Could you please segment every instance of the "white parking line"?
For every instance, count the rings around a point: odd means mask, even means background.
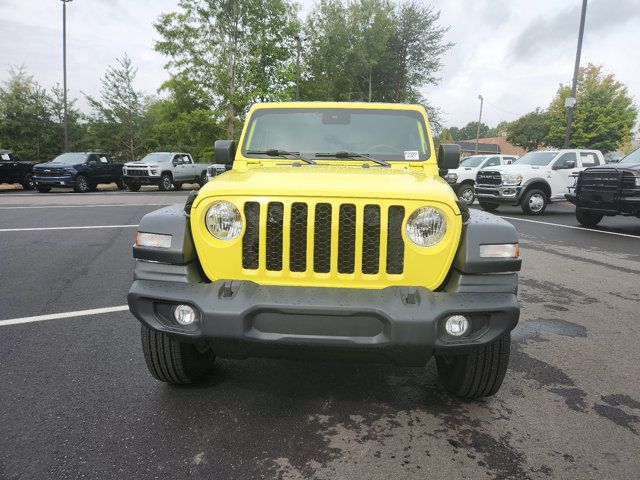
[[[512,220],[533,223],[564,228],[579,230],[590,232],[600,233],[618,236],[620,236],[639,239],[640,236],[636,235],[594,229],[590,228],[553,223],[515,217],[504,216],[500,215],[500,217],[508,220]]]
[[[0,207],[0,210],[27,209],[31,209],[70,208],[84,208],[107,207],[126,207],[149,206],[164,206],[170,204],[164,203],[142,203],[140,204],[104,204],[82,205],[49,205],[27,206],[4,206]]]
[[[0,229],[0,233],[3,232],[11,232],[34,231],[64,230],[85,229],[95,229],[118,228],[135,228],[140,225],[134,224],[130,225],[112,225],[90,226],[80,226],[58,227],[48,227],[26,228],[18,228]]]
[[[93,309],[62,313],[18,318],[4,320],[0,320],[0,327],[4,326],[28,323],[77,317],[124,311],[130,310],[129,309],[128,305],[123,305],[119,306]]]

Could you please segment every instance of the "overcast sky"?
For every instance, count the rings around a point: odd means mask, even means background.
[[[442,12],[441,24],[450,27],[447,40],[456,44],[444,59],[445,67],[440,73],[442,80],[438,86],[426,88],[424,93],[431,103],[445,112],[445,125],[460,126],[478,118],[479,94],[485,97],[484,121],[492,126],[503,120],[513,120],[537,107],[546,107],[560,83],[571,83],[579,22],[581,0],[432,0],[432,4]],[[153,94],[168,75],[163,68],[165,59],[152,49],[157,35],[152,25],[159,15],[175,8],[178,0],[73,0],[67,7],[68,71],[70,95],[80,98],[79,105],[84,106],[81,92],[95,94],[99,88],[99,78],[109,64],[126,52],[138,68],[137,87]],[[6,80],[10,66],[23,65],[45,88],[62,82],[62,3],[57,0],[0,0],[0,17],[2,21],[2,42],[0,46],[0,80]],[[636,102],[640,104],[640,55],[638,51],[640,19],[640,0],[589,0],[582,63],[590,62],[603,65],[628,87]],[[301,0],[302,13],[307,14],[315,0]]]

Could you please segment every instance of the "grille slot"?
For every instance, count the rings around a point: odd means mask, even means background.
[[[355,241],[356,219],[356,210],[355,205],[349,204],[344,204],[340,206],[339,217],[338,264],[338,273],[349,274],[354,273],[355,265]]]
[[[290,265],[289,267],[291,272],[305,272],[307,268],[306,256],[307,254],[307,236],[308,208],[307,204],[297,202],[292,204],[291,212],[290,233]]]
[[[314,271],[317,273],[330,273],[331,244],[331,231],[332,209],[330,204],[326,203],[320,203],[316,205],[315,214],[314,247]]]
[[[283,230],[284,208],[282,203],[277,202],[268,204],[267,213],[266,240],[266,269],[272,271],[278,271],[282,270],[283,239]]]
[[[477,173],[476,180],[477,185],[501,185],[502,181],[500,173],[495,171],[482,171],[482,170]]]
[[[148,170],[144,169],[134,169],[128,168],[127,171],[127,175],[130,176],[149,176],[149,174]]]
[[[242,242],[242,265],[244,269],[258,269],[259,263],[259,228],[260,206],[258,202],[247,202],[244,207],[244,211],[246,222],[246,227]]]
[[[387,274],[402,274],[404,265],[404,243],[401,232],[402,225],[405,213],[404,207],[400,206],[390,206],[388,212],[387,250],[386,267]]]
[[[367,274],[377,274],[379,270],[380,236],[380,207],[377,205],[365,205],[364,210],[363,241],[362,248],[362,273]]]

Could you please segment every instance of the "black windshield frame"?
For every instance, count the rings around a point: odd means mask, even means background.
[[[409,117],[419,123],[417,132],[423,140],[424,151],[418,151],[418,159],[407,159],[404,152],[389,154],[377,152],[354,151],[354,153],[371,156],[372,158],[394,162],[423,162],[429,160],[432,154],[427,125],[424,116],[419,110],[407,109],[349,108],[332,108],[314,107],[300,108],[261,108],[254,111],[249,119],[241,147],[241,154],[247,158],[255,158],[274,159],[266,155],[250,154],[246,150],[254,150],[253,146],[248,149],[248,144],[251,139],[252,129],[259,118],[266,115],[281,114],[309,113],[342,116],[347,115],[370,114],[389,116],[400,116]],[[325,160],[321,158],[315,158],[314,154],[328,151],[327,149],[315,151],[303,151],[295,150],[318,160]],[[337,161],[359,161],[355,158],[332,158],[326,160]],[[272,148],[281,148],[281,145],[273,145]],[[337,151],[345,150],[342,148],[333,148]]]

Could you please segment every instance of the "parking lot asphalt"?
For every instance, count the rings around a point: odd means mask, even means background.
[[[579,228],[569,204],[552,205],[544,217],[525,217],[518,208],[506,207],[496,212],[512,221],[520,233],[524,264],[520,279],[521,322],[513,333],[511,364],[502,388],[494,398],[466,403],[450,397],[438,383],[433,363],[424,369],[376,365],[253,359],[243,361],[221,360],[204,384],[180,389],[159,383],[148,374],[140,347],[139,324],[127,310],[70,317],[69,312],[123,306],[132,280],[131,246],[140,217],[160,206],[184,201],[187,191],[162,193],[149,189],[140,193],[104,191],[84,195],[65,193],[41,194],[7,190],[0,191],[0,474],[1,479],[79,478],[354,479],[474,479],[483,478],[506,479],[637,479],[640,468],[640,328],[639,324],[640,220],[607,218],[596,231]],[[60,313],[47,321],[38,316]],[[12,318],[29,323],[7,324]]]

